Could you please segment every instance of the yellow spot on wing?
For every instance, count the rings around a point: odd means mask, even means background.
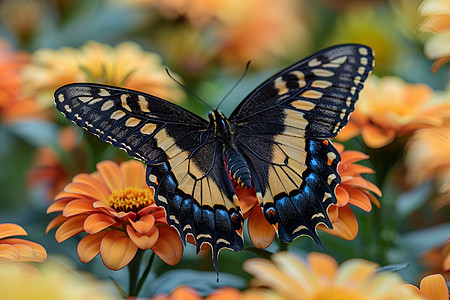
[[[128,94],[122,94],[120,98],[121,100],[121,104],[124,109],[131,112],[131,108],[128,106],[127,101],[127,100],[129,96]]]
[[[313,87],[320,88],[324,89],[329,87],[332,86],[333,83],[329,81],[323,80],[316,80],[310,85]]]
[[[145,98],[144,96],[140,95],[138,95],[138,102],[140,106],[141,111],[146,112],[150,112],[148,108],[148,102]]]
[[[300,110],[312,110],[315,106],[316,105],[309,101],[297,100],[291,103],[292,106]]]
[[[299,71],[293,71],[289,73],[297,77],[298,79],[298,84],[300,88],[305,86],[306,84],[305,78],[305,74],[303,72]]]
[[[295,233],[300,231],[303,230],[308,230],[308,229],[305,225],[301,225],[299,226],[291,233],[295,234]]]
[[[111,114],[110,118],[113,119],[117,120],[121,118],[126,115],[125,112],[118,110],[116,111],[115,111]]]
[[[148,135],[151,135],[153,133],[157,126],[155,126],[157,125],[152,123],[148,123],[146,124],[140,129],[141,133]]]
[[[278,95],[282,95],[288,92],[288,90],[286,86],[286,82],[281,78],[283,77],[279,77],[275,79],[274,84],[275,87],[278,91]]]
[[[365,57],[361,57],[360,59],[360,63],[363,65],[367,65],[368,63],[368,59]]]
[[[308,62],[308,66],[310,67],[314,67],[319,65],[322,63],[316,58],[313,59]]]
[[[304,92],[300,95],[300,96],[313,99],[318,99],[322,97],[323,95],[324,94],[320,92],[315,90],[308,90]]]
[[[315,74],[313,75],[324,77],[329,77],[334,76],[334,72],[328,70],[322,69],[314,69],[311,71]]]
[[[101,111],[105,111],[108,110],[114,106],[114,102],[111,100],[107,100],[109,101],[104,102],[101,108]]]
[[[104,97],[106,96],[110,96],[110,94],[107,90],[103,89],[100,89],[100,92],[98,93],[99,95]]]
[[[138,119],[133,117],[131,117],[126,121],[125,125],[128,127],[134,127],[139,124],[141,120]]]
[[[362,55],[368,55],[368,53],[367,48],[361,47],[358,49],[358,52]]]
[[[58,97],[59,102],[63,102],[64,100],[64,95],[63,94],[59,94]]]

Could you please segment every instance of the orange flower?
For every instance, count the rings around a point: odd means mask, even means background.
[[[425,274],[441,273],[447,281],[450,280],[450,238],[448,238],[444,244],[441,244],[428,250],[421,255],[421,261],[426,269]]]
[[[432,300],[449,300],[449,293],[448,289],[447,284],[443,276],[439,274],[435,274],[427,276],[421,280],[420,285],[420,290],[416,287],[412,285],[406,285],[410,288],[415,291],[416,295],[425,297],[421,299]]]
[[[191,287],[187,286],[179,286],[170,293],[170,295],[157,295],[151,298],[151,300],[199,300],[203,299],[210,300],[238,300],[243,299],[240,291],[235,288],[230,287],[226,287],[220,288],[216,290],[207,296],[206,297],[202,297],[197,290]]]
[[[15,52],[11,50],[9,45],[4,41],[0,39],[0,119],[3,121],[13,121],[21,118],[33,116],[36,117],[36,113],[40,112],[41,108],[37,104],[32,98],[23,98],[21,91],[21,84],[20,73],[24,66],[29,61],[29,54],[22,52]]]
[[[356,236],[358,232],[358,224],[356,218],[348,204],[354,205],[368,212],[372,210],[372,202],[379,207],[380,203],[372,193],[381,196],[381,191],[373,184],[362,177],[361,173],[373,173],[372,169],[354,163],[368,158],[368,156],[358,151],[344,151],[344,147],[339,144],[334,144],[341,156],[341,161],[338,167],[338,172],[341,177],[341,184],[337,186],[336,190],[337,204],[332,206],[327,210],[334,229],[330,229],[321,224],[316,228],[346,240],[353,240]],[[267,222],[258,203],[254,189],[246,189],[235,185],[236,191],[245,219],[248,219],[248,229],[250,238],[254,246],[258,248],[267,248],[271,243],[275,235],[275,228]]]
[[[355,163],[370,157],[358,151],[350,150],[344,151],[344,146],[336,143],[334,145],[341,156],[341,161],[338,167],[338,172],[341,177],[341,182],[336,188],[337,204],[330,207],[328,213],[331,221],[333,225],[333,229],[328,229],[324,224],[319,224],[318,229],[347,240],[353,240],[356,236],[358,232],[358,224],[356,218],[349,206],[349,204],[356,206],[367,212],[372,211],[372,201],[377,207],[381,207],[379,201],[372,193],[381,197],[382,193],[378,187],[360,175],[364,173],[374,173],[372,169]]]
[[[378,265],[372,262],[361,259],[350,259],[339,266],[335,259],[328,255],[321,253],[309,253],[305,261],[296,255],[288,252],[280,252],[272,255],[271,260],[257,258],[247,260],[242,267],[254,276],[253,285],[259,287],[265,287],[270,289],[257,289],[245,291],[246,299],[287,299],[310,300],[322,299],[335,300],[343,299],[350,300],[393,300],[415,300],[424,299],[423,297],[415,294],[414,290],[408,286],[403,286],[404,282],[397,273],[377,273]]]
[[[97,164],[97,172],[77,175],[72,182],[65,187],[64,191],[57,195],[53,204],[48,208],[47,213],[62,212],[48,224],[47,231],[59,226],[55,234],[56,241],[61,242],[84,231],[88,234],[78,243],[78,254],[81,262],[90,262],[99,252],[106,267],[113,270],[118,270],[126,266],[134,257],[138,249],[150,249],[166,263],[172,265],[176,264],[181,259],[183,248],[181,240],[177,232],[167,224],[164,210],[156,205],[153,198],[153,190],[146,185],[144,166],[139,162],[130,160],[119,165],[111,161],[104,161]]]
[[[425,32],[429,32],[433,34],[426,42],[424,48],[425,54],[428,58],[436,60],[435,61],[432,67],[432,71],[435,72],[446,63],[450,60],[450,0],[423,0],[418,8],[419,14],[425,17],[423,24],[419,27],[419,31]]]
[[[145,51],[137,44],[132,42],[123,42],[114,47],[94,41],[89,41],[79,49],[68,47],[57,49],[40,49],[32,54],[31,63],[26,66],[22,75],[24,83],[24,92],[31,95],[37,95],[38,99],[48,106],[53,105],[53,92],[62,85],[74,82],[95,82],[115,85],[137,90],[173,101],[181,101],[184,95],[178,86],[165,72],[159,54]]]
[[[42,262],[46,260],[47,256],[46,250],[40,245],[34,242],[29,241],[17,238],[12,238],[12,236],[16,236],[27,235],[27,233],[21,226],[14,224],[8,223],[0,224],[0,262],[9,262],[13,261],[22,262]]]
[[[294,52],[298,53],[299,47],[306,51],[310,35],[301,15],[305,15],[307,7],[295,0],[280,0],[275,2],[268,0],[249,0],[245,1],[235,0],[212,0],[208,1],[196,0],[179,0],[175,1],[167,0],[158,1],[144,0],[133,0],[134,4],[141,6],[154,6],[160,11],[162,15],[171,20],[182,17],[188,21],[193,27],[202,32],[203,39],[199,40],[192,50],[194,52],[199,45],[216,48],[217,53],[228,67],[230,63],[242,68],[250,59],[255,66],[268,65],[278,56],[287,56]],[[205,45],[205,30],[212,38],[214,42]]]
[[[428,86],[424,84],[410,84],[397,77],[392,77],[386,76],[381,78],[371,75],[366,82],[364,90],[361,93],[354,112],[351,116],[349,123],[337,136],[338,140],[345,141],[360,134],[368,147],[375,148],[379,148],[385,146],[393,141],[397,136],[408,133],[415,129],[426,126],[442,124],[442,118],[440,118],[438,110],[438,115],[432,115],[427,106],[433,95],[433,90]]]

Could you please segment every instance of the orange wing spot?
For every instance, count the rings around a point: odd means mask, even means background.
[[[328,156],[327,163],[330,167],[332,163],[332,161]]]
[[[268,217],[275,217],[276,215],[276,213],[274,209],[268,209],[266,212]]]
[[[328,140],[323,140],[322,143],[327,146],[328,146],[329,143]]]

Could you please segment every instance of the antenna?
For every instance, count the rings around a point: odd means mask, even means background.
[[[244,72],[239,79],[228,92],[222,99],[217,106],[216,110],[219,109],[220,106],[223,102],[231,93],[243,79],[247,72],[251,63],[251,59],[250,61],[248,61],[245,69]]]
[[[207,103],[195,94],[181,83],[171,75],[168,69],[169,68],[165,68],[166,72],[170,78],[176,82],[177,84],[194,97],[202,103],[209,107],[210,110],[213,110],[213,108]]]

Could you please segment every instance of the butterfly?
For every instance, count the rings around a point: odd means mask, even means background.
[[[370,47],[357,44],[344,44],[327,48],[282,70],[265,81],[250,93],[234,110],[228,118],[218,110],[212,110],[207,120],[163,99],[136,91],[105,85],[86,83],[75,83],[60,87],[55,93],[56,108],[74,123],[146,164],[146,183],[154,189],[155,203],[165,209],[168,224],[176,229],[185,243],[189,235],[193,236],[198,251],[203,244],[209,244],[212,250],[213,264],[217,271],[219,250],[225,248],[237,251],[243,248],[242,230],[244,220],[232,181],[242,188],[254,188],[263,213],[267,221],[274,226],[281,241],[289,242],[302,235],[309,236],[320,244],[315,228],[319,223],[332,227],[327,211],[329,206],[336,203],[335,188],[340,182],[337,166],[340,160],[339,154],[330,141],[347,123],[366,79],[373,69],[375,55]]]

